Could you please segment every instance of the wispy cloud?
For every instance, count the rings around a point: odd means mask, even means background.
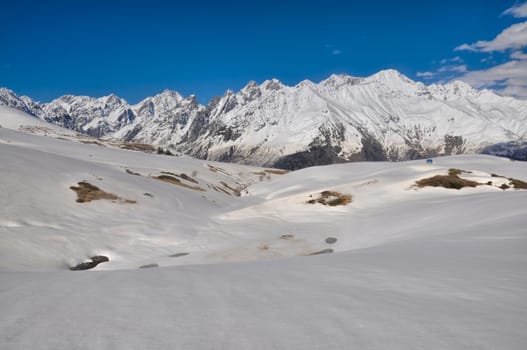
[[[329,51],[330,54],[334,56],[341,55],[343,52],[337,45],[333,44],[325,44],[325,48]]]
[[[493,40],[481,40],[470,44],[466,43],[458,46],[453,50],[458,52],[469,51],[487,54],[479,61],[488,67],[471,71],[460,55],[450,58],[444,58],[433,64],[441,64],[436,70],[416,73],[416,77],[427,80],[432,79],[441,83],[445,83],[455,80],[462,80],[477,88],[490,88],[504,95],[527,99],[527,20],[511,25],[504,29]],[[514,5],[502,13],[502,15],[510,15],[516,18],[527,18],[527,2]],[[496,63],[494,53],[505,53],[497,57],[505,57],[505,62]]]
[[[426,79],[424,80],[436,79],[440,82],[444,83],[459,75],[467,72],[468,68],[466,64],[458,65],[450,64],[443,66],[434,71],[417,72],[415,77],[419,78]],[[451,62],[453,61],[447,60],[440,60],[446,62]],[[454,60],[457,61],[462,61],[460,60]]]
[[[481,88],[490,87],[504,94],[525,98],[527,98],[527,60],[513,60],[487,69],[467,72],[459,78],[476,87]]]
[[[428,71],[424,71],[426,72],[417,72],[416,75],[418,77],[426,79],[430,79],[434,77],[435,75],[435,73]]]
[[[527,17],[527,2],[526,2],[522,4],[516,4],[502,13],[502,15],[510,15],[517,18],[523,18]]]
[[[461,57],[457,56],[456,56],[452,58],[447,58],[440,60],[440,64],[455,63],[459,62],[463,62],[463,59]]]
[[[511,53],[510,57],[513,59],[520,60],[527,60],[527,54],[521,51],[516,51],[512,53]]]
[[[523,22],[512,25],[504,30],[492,40],[488,41],[477,41],[476,43],[468,44],[463,44],[455,48],[455,51],[462,51],[464,50],[480,52],[490,52],[497,51],[502,52],[511,49],[519,49],[527,46],[527,22]]]
[[[469,51],[485,53],[491,53],[489,57],[481,59],[481,63],[494,64],[488,68],[476,70],[469,70],[466,65],[451,65],[440,68],[437,72],[447,72],[454,73],[456,79],[463,80],[477,88],[491,88],[502,94],[523,98],[527,98],[527,53],[523,52],[527,46],[527,20],[510,26],[501,31],[493,40],[481,40],[471,44],[463,44],[453,49],[456,51]],[[527,2],[523,2],[512,7],[504,11],[501,15],[510,15],[516,18],[523,18],[527,17]],[[495,65],[492,52],[504,52],[509,54],[509,61]]]
[[[463,65],[465,64],[461,65],[450,65],[439,68],[438,71],[439,73],[449,72],[464,73],[468,71],[467,65]]]

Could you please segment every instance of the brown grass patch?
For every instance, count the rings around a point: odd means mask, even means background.
[[[184,173],[181,173],[179,176],[183,179],[190,182],[197,184],[199,184],[199,182],[193,178],[189,176]]]
[[[89,202],[95,200],[99,200],[103,199],[122,202],[123,203],[131,204],[135,204],[137,202],[133,200],[124,199],[119,197],[114,194],[106,192],[95,186],[85,181],[83,181],[78,183],[78,186],[72,186],[69,188],[77,193],[77,198],[76,202],[82,203]]]
[[[508,178],[509,182],[509,184],[503,184],[498,187],[503,190],[504,190],[508,189],[512,187],[516,189],[527,189],[527,182],[518,179],[512,178]],[[505,178],[507,177],[503,176],[493,173],[490,173],[491,177],[500,178]],[[488,185],[492,185],[493,184],[489,181]]]
[[[160,173],[165,174],[167,174],[175,177],[180,178],[187,181],[197,184],[199,184],[199,182],[193,178],[189,176],[184,173],[178,174],[180,175],[170,172],[163,171]]]
[[[349,194],[345,194],[335,191],[321,191],[319,198],[311,199],[306,202],[309,204],[315,204],[317,203],[325,205],[330,206],[346,205],[352,202],[352,196]]]
[[[155,147],[151,145],[142,143],[138,143],[122,142],[123,143],[118,143],[117,146],[123,149],[138,151],[140,151],[150,153],[157,151]]]
[[[471,171],[467,171],[459,169],[453,168],[448,169],[448,175],[438,175],[428,178],[423,179],[416,181],[416,186],[421,188],[426,187],[443,187],[449,189],[460,189],[466,187],[476,187],[483,184],[473,181],[464,179],[459,177],[462,173],[471,173]]]
[[[258,172],[253,172],[253,174],[261,176],[263,176],[267,175],[266,172],[262,171]]]
[[[20,131],[32,133],[36,133],[40,132],[47,133],[51,133],[52,131],[52,129],[47,127],[41,126],[29,126],[21,125],[18,130]]]
[[[208,165],[208,169],[212,172],[216,173],[218,170],[218,168],[213,166],[209,164]]]
[[[511,178],[509,178],[510,182],[510,186],[511,185],[516,189],[527,189],[527,183],[523,181],[517,179]]]
[[[230,193],[226,190],[220,187],[218,187],[214,185],[212,187],[215,191],[220,192],[222,192],[230,196],[231,196],[231,193]]]
[[[466,173],[468,174],[472,173],[472,171],[468,171],[460,169],[454,168],[450,168],[448,171],[448,175],[453,176],[458,176],[462,174],[462,173]]]
[[[473,181],[467,180],[460,178],[457,174],[451,175],[455,173],[449,171],[449,175],[437,175],[430,178],[427,178],[416,181],[416,185],[421,188],[426,187],[443,187],[449,189],[460,189],[466,187],[476,187],[480,185],[480,183]]]
[[[266,168],[265,173],[268,173],[276,175],[283,175],[288,173],[290,171],[278,169],[267,169]]]
[[[152,178],[159,180],[190,189],[198,191],[206,191],[206,190],[199,186],[194,186],[188,185],[182,182],[178,179],[172,176],[166,175],[158,175],[160,176],[155,176]]]
[[[234,195],[239,196],[240,196],[240,190],[237,189],[230,186],[230,185],[223,181],[220,181],[220,184],[227,189],[231,191]]]
[[[207,164],[208,168],[210,171],[215,173],[218,172],[222,173],[228,176],[230,176],[230,175],[225,169],[211,165],[212,164]]]
[[[454,168],[450,168],[448,171],[448,175],[451,176],[458,176],[464,172],[464,170]]]
[[[105,145],[98,141],[94,140],[80,140],[78,141],[84,144],[94,144],[98,146],[105,147],[106,147]]]
[[[305,254],[305,255],[309,256],[316,255],[332,253],[335,251],[333,249],[327,248],[328,249],[323,249],[318,251],[312,252]]]

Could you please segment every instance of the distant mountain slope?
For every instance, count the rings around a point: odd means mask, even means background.
[[[443,85],[426,85],[413,81],[394,70],[385,70],[366,78],[358,78],[345,75],[333,75],[317,84],[306,80],[290,88],[273,79],[259,85],[253,81],[238,92],[227,91],[224,96],[213,99],[207,106],[199,104],[193,96],[185,98],[176,92],[166,90],[133,106],[114,95],[98,98],[79,96],[63,96],[49,103],[37,103],[26,97],[19,97],[9,90],[0,88],[0,103],[26,112],[56,124],[97,137],[106,137],[173,147],[178,150],[199,158],[295,169],[307,166],[359,160],[407,160],[439,155],[471,153],[492,149],[492,145],[505,142],[523,142],[527,137],[527,101],[500,96],[489,90],[477,90],[462,82],[458,81]]]

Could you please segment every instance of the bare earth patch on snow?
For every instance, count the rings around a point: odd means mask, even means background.
[[[78,183],[78,186],[71,186],[70,189],[77,193],[77,198],[76,202],[83,203],[90,202],[96,200],[103,200],[101,199],[110,200],[116,202],[130,204],[136,204],[135,200],[124,199],[114,194],[105,191],[85,181],[83,181]]]

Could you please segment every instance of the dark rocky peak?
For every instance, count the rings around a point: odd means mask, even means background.
[[[243,102],[249,102],[256,99],[261,96],[261,92],[259,87],[257,83],[254,81],[250,81],[244,88],[240,90],[240,93],[239,93],[242,98]]]
[[[268,90],[279,90],[285,86],[277,79],[274,79],[274,78],[270,80],[266,80],[262,85],[263,89]]]

